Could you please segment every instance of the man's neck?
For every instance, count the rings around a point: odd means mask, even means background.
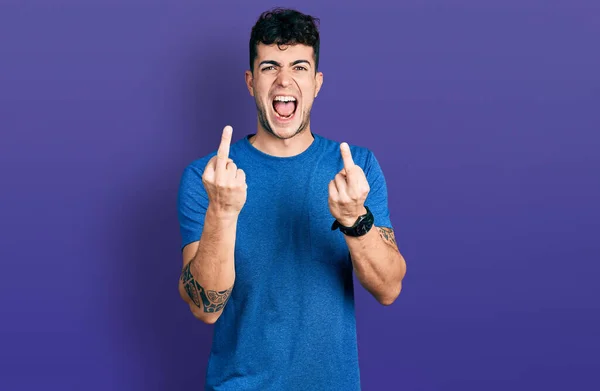
[[[298,155],[305,151],[310,146],[314,140],[314,138],[309,127],[300,133],[289,139],[282,140],[268,133],[259,127],[256,134],[250,137],[249,141],[255,148],[264,153],[272,156],[281,157],[289,157]]]

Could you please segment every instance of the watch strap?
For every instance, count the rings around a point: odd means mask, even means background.
[[[357,237],[362,236],[368,233],[371,229],[374,224],[374,217],[373,215],[367,206],[365,206],[367,213],[358,217],[354,224],[350,227],[347,227],[340,224],[336,219],[332,225],[331,230],[339,229],[343,233],[348,236]]]

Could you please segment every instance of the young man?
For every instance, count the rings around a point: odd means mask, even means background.
[[[311,131],[310,111],[323,83],[323,74],[318,71],[319,41],[316,19],[292,10],[277,9],[261,15],[252,31],[250,41],[250,70],[245,73],[247,86],[256,103],[258,123],[256,132],[231,145],[232,129],[225,126],[218,150],[191,163],[184,171],[180,186],[178,208],[182,238],[183,268],[179,285],[180,294],[197,318],[215,327],[205,386],[207,390],[360,390],[360,382],[356,336],[352,272],[364,287],[383,305],[391,305],[399,294],[405,271],[405,262],[396,245],[388,211],[386,182],[376,158],[368,149],[331,141]]]

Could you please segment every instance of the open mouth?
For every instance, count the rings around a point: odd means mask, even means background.
[[[284,119],[290,119],[294,116],[297,106],[297,102],[296,98],[292,96],[288,96],[278,95],[273,100],[272,104],[277,117]]]

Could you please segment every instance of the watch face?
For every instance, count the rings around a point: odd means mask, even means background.
[[[369,210],[369,212],[367,215],[358,217],[359,218],[353,227],[340,227],[340,231],[347,235],[352,236],[362,236],[368,233],[372,227],[374,222]],[[335,222],[334,225],[335,227]]]

